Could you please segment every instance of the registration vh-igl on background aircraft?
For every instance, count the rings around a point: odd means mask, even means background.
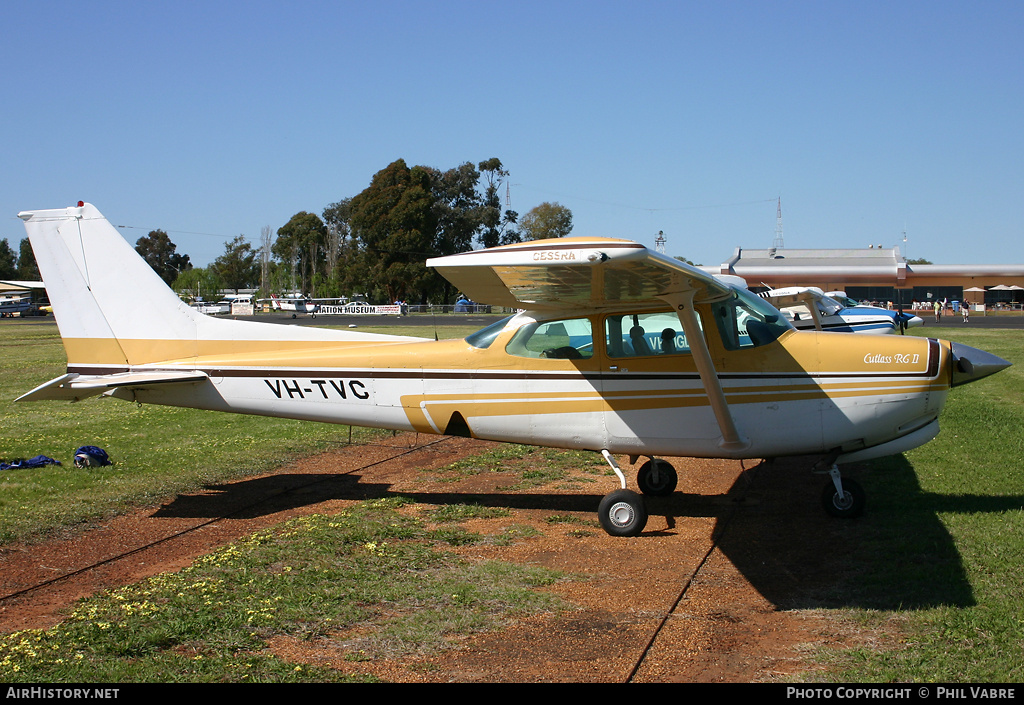
[[[67,373],[20,396],[19,400],[76,400],[100,394],[132,401],[602,452],[622,486],[602,499],[597,510],[603,528],[612,535],[635,536],[644,529],[648,515],[642,494],[632,491],[614,455],[649,459],[638,468],[636,483],[642,493],[657,496],[672,494],[678,481],[674,468],[658,456],[742,459],[818,455],[817,468],[830,474],[822,496],[828,513],[855,517],[864,509],[864,490],[838,472],[840,464],[900,453],[925,443],[939,432],[938,418],[950,388],[987,376],[1010,365],[994,355],[956,343],[910,336],[869,336],[797,330],[772,305],[743,288],[624,239],[576,238],[535,241],[431,259],[427,262],[475,301],[524,310],[462,339],[444,341],[216,318],[198,313],[181,301],[93,206],[81,202],[74,208],[21,212],[68,355]]]

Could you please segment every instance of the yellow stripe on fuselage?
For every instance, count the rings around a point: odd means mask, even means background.
[[[591,392],[519,392],[431,394],[411,394],[401,396],[401,403],[414,427],[421,432],[442,430],[456,411],[466,418],[528,415],[539,416],[584,413],[619,413],[708,406],[710,402],[701,386],[684,388],[636,389],[599,392],[596,388]],[[874,399],[888,395],[914,395],[945,388],[941,382],[915,379],[877,380],[821,384],[814,382],[792,384],[725,387],[726,399],[732,404],[767,404],[796,401],[862,397]],[[614,376],[606,377],[605,381],[614,381]]]

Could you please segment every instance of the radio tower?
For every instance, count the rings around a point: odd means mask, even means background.
[[[778,249],[784,248],[783,235],[782,215],[781,210],[781,198],[779,196],[777,208],[777,221],[774,240],[773,244],[773,248]]]
[[[657,251],[661,254],[665,254],[666,248],[666,239],[664,236],[663,231],[659,231],[658,235],[655,240],[656,247]]]

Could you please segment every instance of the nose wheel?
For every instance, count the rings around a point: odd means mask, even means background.
[[[841,478],[837,467],[833,466],[829,472],[832,480],[823,487],[822,500],[824,509],[829,515],[839,518],[854,518],[862,515],[866,504],[866,494],[860,484],[853,480]]]

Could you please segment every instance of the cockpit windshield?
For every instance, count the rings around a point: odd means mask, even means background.
[[[838,302],[842,307],[851,308],[863,305],[858,301],[846,296],[844,292],[835,291],[833,292],[828,292],[826,295]]]
[[[733,295],[712,305],[713,314],[724,346],[730,350],[736,350],[770,344],[785,332],[793,329],[792,324],[765,300],[746,290],[735,289]]]
[[[466,342],[475,347],[481,349],[487,349],[504,328],[512,316],[508,316],[497,321],[471,334],[465,338]]]

